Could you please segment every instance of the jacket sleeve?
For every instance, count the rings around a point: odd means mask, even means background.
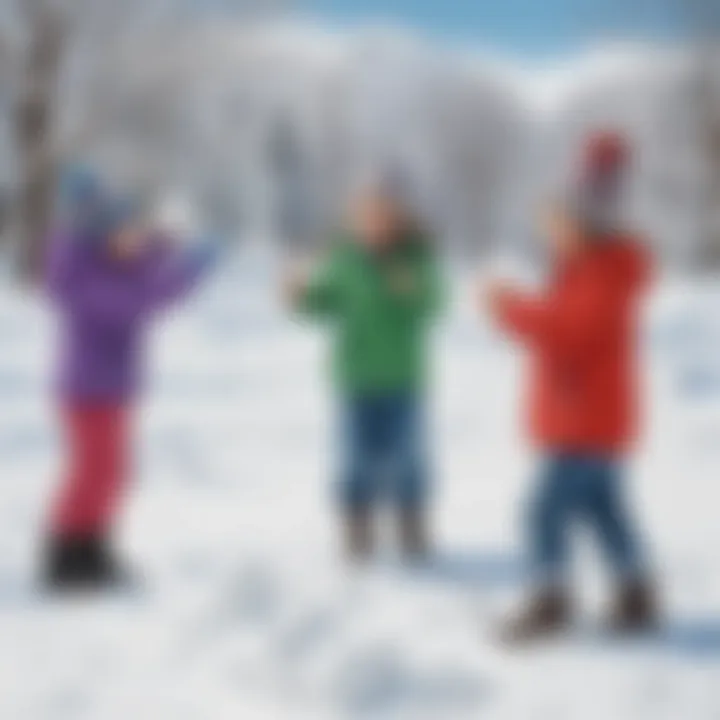
[[[182,251],[171,248],[162,252],[146,277],[144,301],[149,310],[160,310],[182,299],[191,293],[214,260],[215,252],[213,246],[209,245],[190,250]]]
[[[573,294],[572,300],[540,295],[536,296],[509,290],[501,295],[496,310],[496,315],[500,325],[523,342],[547,351],[572,356],[581,355],[598,347],[606,336],[605,331],[614,317],[612,303],[608,301],[599,282],[590,282]]]
[[[68,297],[75,279],[78,262],[78,254],[76,244],[72,238],[59,230],[51,233],[46,242],[47,254],[45,260],[45,285],[48,296],[54,301],[59,302]]]
[[[341,306],[341,272],[340,263],[336,254],[331,254],[316,271],[305,288],[297,303],[297,309],[301,314],[312,317],[324,318],[331,317],[337,314]]]

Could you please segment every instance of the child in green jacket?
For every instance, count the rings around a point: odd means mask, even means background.
[[[419,231],[392,187],[380,184],[363,192],[354,205],[347,230],[338,237],[318,270],[309,276],[294,276],[288,279],[287,292],[292,306],[302,314],[326,320],[332,330],[334,342],[333,379],[341,400],[343,430],[342,467],[338,493],[346,527],[346,549],[353,560],[367,558],[374,549],[374,511],[381,501],[389,498],[397,509],[401,547],[406,557],[423,557],[428,549],[426,522],[428,475],[424,421],[424,409],[428,371],[428,331],[439,310],[441,291],[435,252],[425,235]]]

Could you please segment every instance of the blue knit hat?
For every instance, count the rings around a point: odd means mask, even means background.
[[[126,223],[139,214],[139,205],[132,197],[112,193],[97,174],[85,167],[74,167],[67,170],[61,177],[59,199],[61,212],[71,226],[89,240],[99,241],[106,239]]]
[[[83,208],[96,207],[102,200],[104,193],[100,178],[88,168],[81,166],[73,166],[66,169],[61,173],[59,185],[59,203],[61,209],[71,211]]]

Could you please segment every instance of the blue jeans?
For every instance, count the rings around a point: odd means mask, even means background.
[[[340,488],[340,501],[345,508],[367,507],[387,498],[403,508],[420,507],[427,499],[427,475],[423,404],[420,398],[413,394],[399,394],[349,397],[345,401],[342,410],[343,431]]]
[[[624,502],[621,466],[615,458],[592,454],[561,452],[551,456],[547,461],[536,498],[532,504],[529,524],[535,572],[546,582],[565,582],[567,573],[569,536],[573,526],[578,520],[593,529],[614,572],[620,577],[626,579],[638,578],[642,571],[641,558],[634,531]]]

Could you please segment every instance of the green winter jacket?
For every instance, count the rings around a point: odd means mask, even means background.
[[[334,377],[340,390],[350,394],[379,394],[422,390],[425,382],[428,350],[427,337],[431,321],[439,312],[442,296],[440,274],[432,247],[419,238],[411,237],[383,255],[373,255],[348,237],[340,237],[297,303],[301,312],[311,316],[327,319],[334,329]]]

